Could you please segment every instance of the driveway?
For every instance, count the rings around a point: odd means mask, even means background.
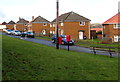
[[[30,38],[22,38],[19,36],[7,35],[3,33],[3,35],[10,36],[8,37],[18,38],[22,40],[33,42],[46,45],[54,47],[56,47],[56,44],[54,44],[50,41],[40,39]],[[70,51],[84,52],[87,53],[94,53],[92,52],[94,51],[89,48],[82,47],[76,46],[70,46]],[[101,55],[105,55],[109,56],[109,52],[107,51],[96,50],[97,53],[95,54]],[[66,45],[59,45],[59,48],[66,49],[68,49],[68,46]],[[115,53],[115,52],[111,55],[114,57],[118,57],[119,53]]]

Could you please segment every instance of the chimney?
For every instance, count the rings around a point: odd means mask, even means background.
[[[32,22],[34,20],[34,16],[32,16]]]
[[[19,16],[19,22],[21,18]]]

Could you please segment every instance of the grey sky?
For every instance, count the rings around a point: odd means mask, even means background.
[[[17,22],[19,17],[25,18],[26,19],[30,21],[31,21],[33,15],[34,16],[36,17],[40,15],[50,21],[52,21],[56,16],[56,0],[0,0],[0,23],[4,22],[2,21],[10,22],[8,21],[12,20],[16,22]],[[67,12],[73,11],[85,17],[90,19],[92,23],[96,23],[97,22],[102,23],[114,15],[118,12],[118,1],[120,0],[59,0],[60,12],[59,16],[60,15]]]
[[[119,0],[118,7],[119,13],[120,11],[120,2]]]

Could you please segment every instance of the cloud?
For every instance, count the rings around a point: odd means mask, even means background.
[[[118,10],[120,13],[120,0],[118,3]]]
[[[56,0],[0,0],[1,1],[0,4],[0,10],[1,8],[0,14],[0,18],[3,17],[4,17],[6,21],[7,20],[11,18],[12,21],[14,19],[15,21],[20,17],[27,19],[31,19],[33,15],[34,16],[36,17],[40,15],[41,16],[45,18],[50,21],[51,21],[56,18]],[[85,17],[90,19],[91,20],[93,21],[91,22],[103,22],[109,18],[117,13],[118,9],[118,1],[120,0],[59,0],[59,15],[72,11],[73,11]]]
[[[0,10],[0,18],[5,18],[6,15],[5,15],[3,11]]]

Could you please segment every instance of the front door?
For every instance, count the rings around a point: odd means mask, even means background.
[[[79,39],[83,40],[83,31],[80,31],[79,34]]]
[[[46,30],[44,30],[42,31],[43,35],[46,35]]]

